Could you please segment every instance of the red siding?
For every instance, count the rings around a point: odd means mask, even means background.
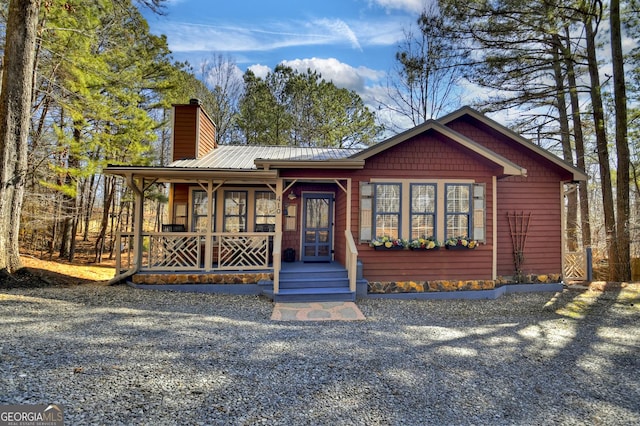
[[[477,182],[487,184],[487,218],[491,218],[492,194],[492,176],[497,172],[492,164],[487,162],[434,132],[429,132],[402,143],[368,159],[363,170],[348,171],[334,170],[282,170],[282,176],[309,177],[352,178],[352,220],[351,227],[363,266],[364,277],[370,281],[427,280],[442,279],[492,279],[491,222],[487,219],[488,244],[480,246],[472,251],[451,251],[443,249],[435,252],[389,251],[376,251],[366,243],[359,244],[359,182],[377,178],[398,179],[473,179]],[[343,235],[346,223],[346,205],[342,200],[342,190],[336,190],[336,260],[344,263],[345,253]]]
[[[498,239],[497,243],[498,257],[498,276],[510,276],[514,275],[513,248],[507,215],[508,212],[518,212],[531,213],[530,225],[527,236],[524,257],[523,274],[536,274],[562,273],[562,253],[561,192],[560,182],[572,179],[567,172],[550,161],[539,156],[532,156],[531,152],[481,123],[473,122],[462,118],[447,125],[448,126],[527,169],[527,177],[511,177],[498,181],[497,188],[498,212]]]
[[[368,181],[373,178],[426,179],[473,179],[478,183],[487,183],[487,218],[491,217],[491,188],[492,176],[497,172],[490,163],[434,132],[428,132],[393,147],[367,160],[365,169],[358,173],[358,180]],[[370,281],[395,281],[449,279],[492,279],[491,223],[487,219],[487,245],[481,245],[474,250],[458,251],[442,250],[425,252],[375,250],[366,244],[358,245],[359,257],[363,264],[364,277]],[[354,207],[353,212],[355,221],[359,220],[359,210]],[[359,183],[353,183],[354,191],[359,193]],[[359,195],[353,197],[358,201]],[[359,230],[357,225],[352,229]]]

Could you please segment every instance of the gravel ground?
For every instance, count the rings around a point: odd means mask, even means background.
[[[568,291],[557,294],[519,294],[484,301],[411,301],[371,299],[357,302],[367,320],[350,322],[270,322],[272,302],[253,296],[208,295],[146,291],[123,286],[111,287],[88,285],[79,287],[0,290],[0,404],[63,404],[66,424],[293,425],[553,424],[640,425],[640,300],[637,293]]]

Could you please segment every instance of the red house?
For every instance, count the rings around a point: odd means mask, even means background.
[[[453,290],[489,290],[508,282],[560,282],[563,268],[565,184],[586,180],[586,174],[468,106],[437,120],[431,120],[366,149],[351,149],[275,146],[215,145],[215,125],[196,99],[187,104],[174,106],[173,162],[165,167],[108,166],[104,172],[124,177],[135,194],[136,218],[133,230],[123,232],[119,266],[138,285],[221,286],[228,290],[261,292],[280,300],[294,299],[313,300],[353,299],[357,294],[448,291]],[[143,191],[152,182],[170,183],[170,218],[160,233],[142,230]]]

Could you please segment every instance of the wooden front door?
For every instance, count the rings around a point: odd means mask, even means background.
[[[303,194],[303,213],[302,246],[301,260],[308,262],[328,262],[332,260],[333,246],[333,203],[334,195],[329,193],[311,193],[307,194]]]

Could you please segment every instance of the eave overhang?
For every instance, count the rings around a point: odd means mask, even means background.
[[[253,163],[260,169],[268,170],[277,169],[363,169],[365,164],[364,160],[355,160],[351,159],[339,160],[283,160],[257,159]]]
[[[471,117],[503,135],[511,139],[555,164],[564,169],[572,175],[572,182],[588,181],[588,177],[586,173],[566,162],[559,157],[533,143],[510,129],[498,123],[470,107],[466,106],[437,120],[440,123],[446,126],[449,123],[461,117],[466,115]]]

